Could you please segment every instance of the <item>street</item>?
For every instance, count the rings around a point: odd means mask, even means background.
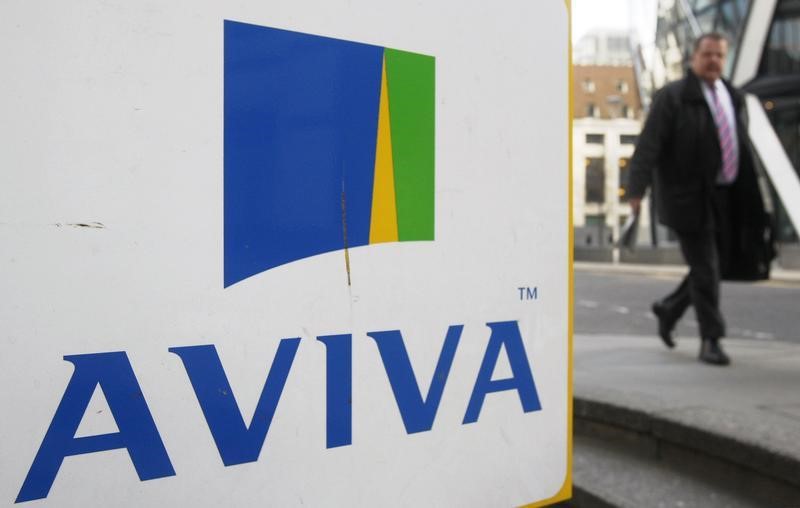
[[[655,268],[653,275],[613,273],[576,269],[574,276],[574,298],[575,302],[574,329],[577,334],[651,335],[656,341],[656,321],[650,310],[652,302],[668,293],[679,283],[680,278],[674,275],[659,274]],[[757,283],[722,283],[722,310],[728,326],[728,338],[771,341],[788,341],[800,343],[800,328],[797,323],[800,310],[800,283],[768,281]],[[697,326],[693,309],[689,308],[676,329],[676,340],[697,340]]]

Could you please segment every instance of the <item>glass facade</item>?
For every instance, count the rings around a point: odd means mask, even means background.
[[[759,68],[758,76],[752,83],[748,84],[747,89],[761,98],[766,112],[799,178],[800,178],[800,0],[780,0],[776,7]],[[783,242],[798,242],[798,233],[789,220],[784,209],[773,190],[774,200],[777,204],[776,209],[778,229],[778,239]]]
[[[696,37],[695,28],[699,28],[699,33],[716,32],[725,35],[729,43],[729,55],[725,72],[725,76],[730,76],[737,55],[741,33],[751,0],[724,0],[720,1],[706,0],[671,0],[669,8],[663,10],[663,15],[659,17],[657,27],[656,46],[667,61],[668,80],[679,79],[684,69],[688,67],[694,41]],[[684,4],[691,9],[691,13],[685,11]]]
[[[783,76],[800,74],[800,0],[782,0],[778,4],[769,33],[758,76]]]

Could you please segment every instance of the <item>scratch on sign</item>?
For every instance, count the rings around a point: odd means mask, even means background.
[[[104,229],[107,227],[103,223],[97,222],[89,222],[87,223],[56,223],[55,226],[58,227],[70,227],[81,228],[100,229]]]

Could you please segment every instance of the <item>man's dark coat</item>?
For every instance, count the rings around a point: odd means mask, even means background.
[[[731,234],[730,251],[720,253],[723,278],[731,280],[755,280],[769,278],[769,262],[774,258],[771,221],[765,210],[756,174],[752,150],[747,132],[747,118],[742,94],[724,80],[735,109],[739,150],[739,166],[738,175],[730,190],[733,213],[721,219],[715,206],[714,195],[717,175],[721,166],[721,154],[716,125],[703,93],[699,78],[689,70],[686,78],[666,85],[654,97],[649,114],[632,159],[627,195],[641,198],[649,185],[653,183],[658,216],[661,223],[680,233],[708,231],[710,235],[725,227]]]

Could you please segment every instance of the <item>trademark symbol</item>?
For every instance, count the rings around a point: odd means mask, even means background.
[[[530,287],[524,286],[526,287],[518,287],[519,297],[520,301],[529,300],[538,300],[538,287]]]

